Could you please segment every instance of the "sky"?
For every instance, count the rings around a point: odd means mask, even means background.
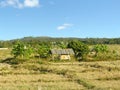
[[[68,37],[89,38],[116,38],[120,37],[120,0],[0,0],[0,40],[8,40],[26,37],[29,36],[37,37],[38,36],[62,37]]]

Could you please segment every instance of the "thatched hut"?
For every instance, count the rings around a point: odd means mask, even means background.
[[[52,59],[54,60],[55,59],[66,60],[70,60],[72,55],[73,56],[74,56],[74,52],[73,49],[51,49]]]

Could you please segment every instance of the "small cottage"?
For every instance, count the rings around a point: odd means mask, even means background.
[[[73,56],[74,56],[74,52],[73,49],[52,49],[51,52],[53,61],[55,59],[66,60],[70,60],[72,55]]]

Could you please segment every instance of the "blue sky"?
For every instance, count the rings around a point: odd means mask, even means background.
[[[0,40],[7,40],[25,37],[28,36],[41,36],[62,37],[71,37],[88,38],[92,37],[97,38],[111,38],[120,37],[120,0],[0,0]]]

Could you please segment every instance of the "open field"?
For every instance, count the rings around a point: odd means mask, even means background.
[[[42,60],[38,59],[34,59],[23,61],[22,60],[18,63],[15,64],[13,59],[6,59],[4,58],[11,57],[9,51],[1,51],[0,53],[1,57],[0,70],[0,90],[120,90],[120,60],[103,61],[87,62],[74,62],[76,61],[70,62],[42,62]]]
[[[24,64],[14,65],[4,64],[0,64],[0,90],[89,90],[87,89],[94,90],[120,90],[120,61],[110,61],[112,62],[106,61],[101,61],[99,62],[85,62],[77,63],[79,62],[68,63],[70,62],[62,63],[50,63],[45,65],[41,64],[31,63],[25,62]]]

